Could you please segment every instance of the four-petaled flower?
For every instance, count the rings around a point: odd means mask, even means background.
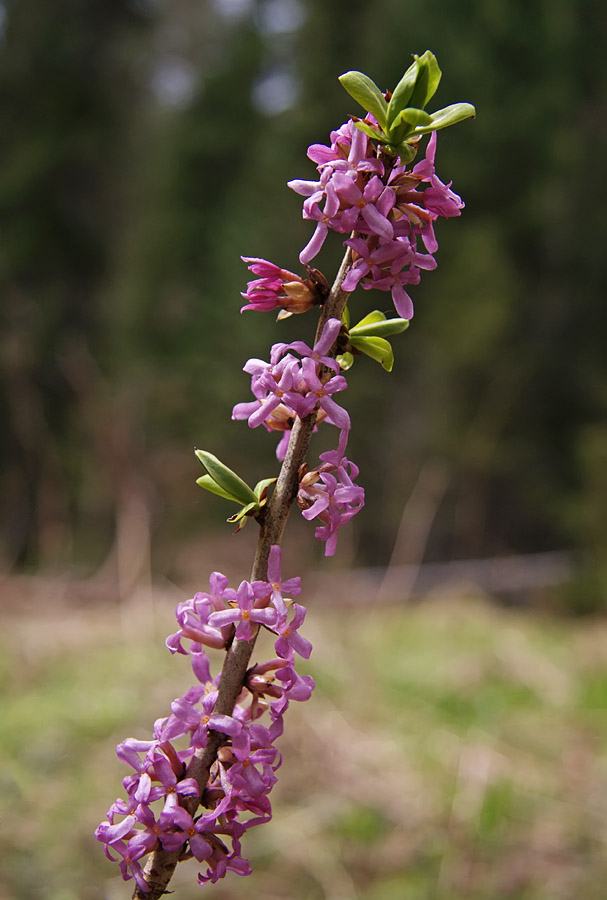
[[[235,635],[236,639],[247,641],[253,636],[252,624],[259,624],[271,628],[276,623],[277,613],[275,609],[270,607],[260,608],[254,606],[256,597],[252,585],[244,580],[239,587],[237,593],[236,600],[232,602],[232,607],[212,614],[209,619],[210,625],[223,626],[229,624],[237,624]]]
[[[306,615],[306,611],[304,607],[296,603],[292,605],[293,617],[289,623],[286,615],[279,621],[278,630],[279,636],[275,643],[275,649],[277,654],[284,659],[293,661],[295,652],[304,658],[309,658],[312,648],[311,643],[298,633],[298,628],[302,625]]]

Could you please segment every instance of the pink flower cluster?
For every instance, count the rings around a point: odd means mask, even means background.
[[[398,315],[408,320],[413,316],[413,304],[404,286],[419,283],[421,269],[434,269],[437,263],[432,255],[437,248],[433,225],[436,218],[458,216],[464,205],[460,197],[439,179],[435,172],[436,132],[430,137],[425,157],[409,171],[406,166],[387,167],[377,156],[373,143],[352,121],[331,134],[331,146],[313,145],[308,149],[308,157],[316,163],[320,176],[318,181],[293,180],[288,185],[304,197],[303,217],[317,222],[312,238],[300,254],[300,262],[308,264],[321,249],[329,230],[352,235],[343,243],[352,249],[355,261],[342,284],[345,291],[352,291],[360,282],[365,289],[390,290]],[[427,253],[418,252],[417,237],[421,238]],[[366,121],[376,124],[369,115]],[[430,185],[421,191],[422,184]]]
[[[274,545],[269,554],[268,581],[242,582],[237,590],[228,587],[228,579],[219,573],[211,574],[209,590],[177,606],[178,631],[166,640],[170,652],[188,654],[198,683],[171,704],[171,715],[156,721],[152,741],[126,740],[117,746],[117,756],[134,770],[122,780],[127,796],[116,800],[95,832],[110,860],[118,861],[124,880],[134,879],[142,892],[150,891],[142,870],[142,858],[160,847],[168,851],[180,851],[180,859],[194,857],[207,868],[197,876],[200,884],[215,882],[229,871],[242,875],[250,874],[249,862],[242,857],[240,839],[246,830],[271,818],[270,794],[282,759],[274,744],[283,731],[283,717],[291,700],[307,701],[315,685],[311,677],[296,673],[295,654],[309,658],[312,644],[298,633],[305,617],[305,608],[285,596],[300,594],[300,578],[281,579],[281,549]],[[203,647],[227,648],[234,639],[250,640],[253,626],[261,626],[275,635],[275,657],[248,670],[244,688],[231,716],[215,714],[219,678],[212,679],[209,660]],[[208,812],[194,817],[179,802],[200,793],[195,779],[185,776],[187,766],[196,751],[206,748],[210,730],[225,736],[201,799]],[[270,717],[267,726],[257,721],[266,711]]]
[[[296,417],[303,418],[316,410],[318,422],[324,421],[340,429],[339,449],[321,455],[322,463],[317,470],[308,473],[301,484],[298,501],[306,519],[320,518],[323,523],[316,531],[316,537],[325,542],[325,555],[334,555],[338,529],[349,521],[364,504],[364,490],[352,482],[359,470],[344,456],[350,427],[350,416],[332,397],[347,388],[347,380],[339,372],[339,363],[328,355],[342,329],[339,319],[328,319],[321,335],[312,348],[302,341],[276,344],[272,347],[270,363],[255,359],[248,361],[243,370],[252,376],[251,389],[256,400],[237,404],[232,411],[232,419],[247,419],[249,426],[254,428],[263,424],[268,431],[277,430],[284,432],[277,448],[278,459],[284,459],[292,426]]]
[[[255,359],[248,360],[243,370],[252,376],[251,389],[257,400],[235,405],[232,415],[233,419],[247,419],[250,426],[254,428],[263,423],[268,430],[288,430],[282,427],[284,421],[293,420],[297,416],[303,418],[316,409],[323,412],[323,419],[345,431],[350,429],[350,420],[347,412],[332,399],[332,395],[348,388],[346,380],[339,372],[339,365],[334,359],[327,356],[341,328],[339,319],[330,319],[326,324],[321,336],[312,349],[301,340],[290,344],[283,343],[272,345],[270,363]],[[321,380],[320,371],[322,366],[332,370],[334,374]],[[300,358],[287,351],[296,351]],[[277,409],[279,425],[275,423]],[[279,458],[285,457],[282,448]]]
[[[339,528],[347,523],[364,505],[364,489],[354,483],[359,473],[358,467],[344,456],[340,448],[320,454],[321,464],[305,474],[301,480],[298,496],[298,504],[305,519],[310,520],[318,517],[323,524],[317,527],[315,534],[316,539],[325,541],[325,554],[329,556],[335,553]]]
[[[350,236],[343,243],[351,249],[353,262],[341,285],[349,293],[361,284],[363,288],[390,291],[398,316],[409,320],[413,315],[413,305],[406,286],[419,283],[421,270],[435,269],[437,243],[433,225],[437,218],[459,216],[464,203],[435,173],[436,131],[430,137],[424,159],[411,167],[390,165],[386,156],[381,156],[368,136],[350,120],[331,134],[331,146],[315,144],[308,149],[308,157],[317,165],[319,181],[291,180],[288,186],[304,197],[303,217],[316,222],[314,234],[299,256],[305,266],[319,253],[330,230]],[[282,431],[276,457],[283,461],[294,421],[316,411],[316,424],[325,421],[340,428],[339,449],[321,455],[319,466],[307,472],[299,487],[298,503],[305,518],[320,520],[315,536],[325,542],[326,556],[335,553],[338,529],[364,506],[364,490],[354,483],[359,469],[344,456],[351,422],[346,411],[333,398],[348,385],[330,353],[342,327],[338,319],[330,319],[313,349],[302,342],[273,345],[269,363],[258,359],[249,360],[243,369],[252,376],[251,387],[255,400],[235,405],[232,419],[246,419],[251,427],[262,425],[269,431]],[[317,302],[310,282],[264,259],[242,257],[259,279],[249,282],[244,297],[250,302],[242,309],[269,310],[280,308],[283,314],[303,311]],[[378,125],[370,114],[366,121],[372,125]],[[420,236],[425,252],[417,249]]]

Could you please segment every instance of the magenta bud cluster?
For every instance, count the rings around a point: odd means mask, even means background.
[[[152,740],[127,739],[117,746],[117,757],[133,770],[122,780],[126,796],[116,800],[95,832],[110,860],[118,862],[124,880],[134,878],[141,892],[150,892],[143,870],[144,857],[159,848],[180,853],[180,859],[195,857],[205,867],[198,877],[199,883],[215,882],[229,871],[244,875],[251,873],[248,861],[242,857],[240,838],[251,827],[269,821],[272,813],[269,797],[282,758],[274,744],[283,732],[283,717],[291,701],[307,701],[314,687],[313,678],[296,672],[295,655],[308,659],[313,645],[299,633],[307,612],[303,606],[290,599],[301,592],[300,578],[281,579],[281,548],[274,544],[269,555],[267,581],[242,582],[237,589],[229,587],[227,577],[215,571],[210,577],[209,590],[177,605],[178,630],[165,641],[170,651],[189,656],[196,684],[172,702],[170,715],[155,721]],[[249,668],[241,694],[231,716],[216,713],[219,677],[213,678],[206,648],[227,650],[234,640],[249,640],[260,626],[274,635],[274,657]],[[187,776],[187,767],[196,752],[205,750],[211,732],[219,732],[224,739],[203,791],[195,779]],[[205,810],[202,815],[191,815],[186,808],[188,798],[200,798]],[[263,725],[259,720],[265,713],[267,720]]]
[[[249,309],[263,312],[278,309],[283,311],[282,315],[303,313],[316,304],[317,300],[315,291],[311,282],[294,273],[279,267],[265,260],[257,258],[241,257],[252,272],[261,277],[248,283],[246,292],[241,295],[249,302],[241,308],[241,312]]]

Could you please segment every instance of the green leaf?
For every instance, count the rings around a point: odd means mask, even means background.
[[[423,110],[409,107],[399,113],[390,131],[390,139],[396,144],[401,143],[407,136],[412,134],[417,126],[428,125],[431,121],[431,116]]]
[[[401,333],[409,327],[409,321],[404,319],[395,317],[391,319],[385,319],[379,322],[364,324],[360,323],[350,330],[350,336],[359,337],[384,337]]]
[[[342,324],[347,328],[349,327],[350,319],[350,312],[347,303],[343,310],[341,318]]]
[[[376,84],[367,76],[360,72],[350,71],[339,76],[339,81],[349,94],[368,112],[373,114],[383,130],[386,126],[387,110],[387,103],[382,93]]]
[[[195,454],[214,482],[226,492],[232,499],[243,504],[247,504],[251,502],[257,502],[257,499],[249,486],[234,472],[226,466],[216,457],[212,454],[201,450],[196,450]]]
[[[412,144],[407,142],[403,142],[395,149],[401,160],[402,164],[407,164],[413,161],[417,152],[417,144]]]
[[[410,99],[416,82],[418,69],[418,60],[416,57],[399,82],[394,91],[388,106],[387,119],[387,125],[390,129],[399,112],[409,105]]]
[[[426,134],[450,126],[466,119],[476,117],[476,112],[475,107],[469,103],[462,102],[453,104],[434,113],[430,116],[431,122],[426,125],[421,125],[415,128],[415,135]]]
[[[236,502],[240,502],[236,498],[227,492],[222,488],[207,474],[196,479],[196,483],[204,489],[225,499]]]
[[[408,107],[400,112],[395,120],[394,127],[395,128],[405,123],[410,126],[414,127],[428,125],[432,121],[432,117],[423,110],[411,107]]]
[[[411,96],[408,101],[410,106],[423,110],[429,101],[435,93],[441,80],[441,72],[436,57],[432,52],[428,50],[417,59],[418,67],[418,75],[414,89]]]
[[[353,120],[356,127],[373,139],[385,143],[387,140],[387,136],[382,132],[360,120]]]
[[[353,331],[370,324],[374,324],[378,322],[386,321],[387,318],[384,312],[378,310],[374,310],[362,318],[352,329]]]
[[[263,493],[269,486],[277,481],[276,477],[273,478],[263,479],[256,484],[253,490],[253,492],[256,497],[258,501],[260,501]]]
[[[260,508],[258,502],[253,502],[243,506],[239,511],[228,518],[227,521],[230,523],[236,523]]]
[[[351,345],[355,348],[379,362],[386,371],[391,371],[394,363],[394,357],[391,345],[386,340],[376,337],[361,337],[353,336],[350,341]]]

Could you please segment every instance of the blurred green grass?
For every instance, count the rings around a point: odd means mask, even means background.
[[[313,603],[305,626],[316,648],[307,669],[318,682],[311,702],[291,707],[281,745],[285,760],[274,795],[274,822],[246,836],[245,848],[255,872],[248,880],[232,876],[214,887],[196,887],[196,862],[182,865],[173,885],[178,898],[197,898],[201,890],[221,900],[258,896],[268,900],[471,900],[598,900],[605,896],[607,827],[607,622],[573,622],[505,611],[470,598],[435,598],[413,608],[327,611],[326,604]],[[74,610],[45,602],[3,615],[0,661],[2,686],[0,748],[0,897],[4,900],[110,900],[131,895],[91,834],[119,790],[124,771],[114,756],[114,745],[125,736],[147,736],[153,722],[189,684],[187,661],[171,658],[162,643],[172,627],[171,598],[156,597],[154,604]]]

